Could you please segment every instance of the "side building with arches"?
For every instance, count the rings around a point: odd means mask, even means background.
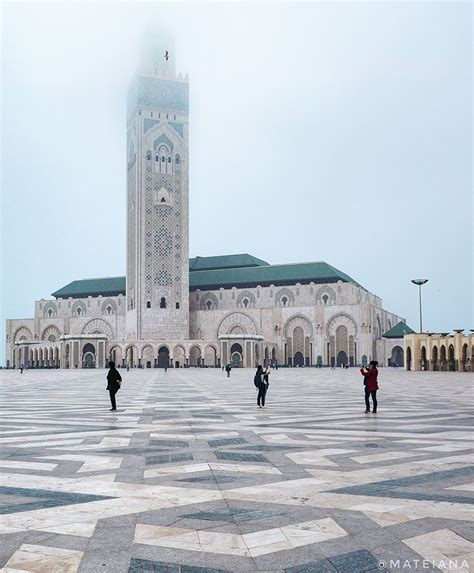
[[[472,329],[468,335],[461,329],[455,329],[453,334],[447,333],[409,333],[404,338],[404,347],[406,358],[406,369],[415,371],[472,372],[474,360],[474,333]]]

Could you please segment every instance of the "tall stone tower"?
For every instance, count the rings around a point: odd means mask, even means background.
[[[142,57],[142,64],[131,82],[128,97],[127,128],[127,310],[126,331],[128,340],[189,339],[189,230],[188,213],[189,191],[188,168],[188,133],[189,89],[187,77],[176,76],[174,61],[174,44],[163,36],[147,44]]]

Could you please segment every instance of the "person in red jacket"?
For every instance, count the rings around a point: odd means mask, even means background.
[[[370,396],[372,396],[373,406],[372,412],[375,413],[377,412],[377,399],[376,394],[379,387],[378,386],[377,377],[378,379],[378,368],[377,370],[378,362],[376,361],[371,361],[369,365],[369,369],[367,370],[363,368],[360,369],[360,373],[364,376],[365,398],[366,408],[365,413],[370,413]]]

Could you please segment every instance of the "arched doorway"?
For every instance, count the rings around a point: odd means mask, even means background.
[[[184,348],[178,345],[174,347],[173,352],[173,362],[174,368],[179,368],[184,366],[185,362],[185,352]]]
[[[465,372],[468,371],[467,369],[467,365],[468,355],[467,357],[468,345],[466,344],[464,344],[462,348],[461,359],[461,371]]]
[[[236,368],[244,366],[243,365],[243,351],[242,346],[238,343],[234,343],[231,347],[230,353],[231,355],[231,361],[232,367]]]
[[[304,357],[302,353],[303,352],[297,351],[294,356],[294,366],[297,367],[303,367],[304,365]]]
[[[342,366],[346,366],[348,363],[348,358],[346,352],[342,351],[340,351],[337,355],[336,365],[339,367]]]
[[[130,368],[135,368],[136,353],[137,355],[136,350],[133,346],[129,346],[126,350],[126,366]]]
[[[411,370],[412,353],[410,347],[407,347],[406,354],[406,370]]]
[[[211,367],[215,367],[217,364],[217,358],[216,349],[212,346],[207,346],[205,350],[204,357],[204,362],[206,366]]]
[[[399,346],[395,346],[392,350],[391,357],[391,364],[396,366],[399,367],[403,367],[404,363],[404,353],[403,348]]]
[[[273,366],[274,365],[276,365],[277,359],[276,350],[275,346],[272,350],[272,358],[271,358]]]
[[[455,355],[454,346],[450,345],[448,349],[448,370],[451,371],[456,371],[456,366]]]
[[[425,346],[422,346],[421,349],[420,369],[423,371],[428,370],[428,363],[426,355],[426,350]]]
[[[148,368],[152,368],[154,360],[154,351],[152,346],[146,345],[142,350],[142,356],[141,363],[143,367]]]
[[[440,371],[446,371],[447,367],[446,353],[446,349],[444,345],[443,344],[440,348],[440,362],[439,367]]]
[[[84,345],[83,349],[82,364],[83,368],[95,368],[95,351],[96,353],[95,347],[90,342]]]
[[[169,365],[169,350],[166,346],[161,346],[158,351],[158,368],[167,368]]]
[[[193,346],[190,350],[190,365],[194,367],[197,367],[201,365],[201,351],[199,347],[197,346]]]
[[[438,361],[438,348],[437,346],[433,346],[431,353],[431,369],[436,372],[439,368]]]
[[[122,352],[120,347],[119,346],[116,346],[112,347],[109,353],[110,360],[112,361],[118,366],[122,364]]]

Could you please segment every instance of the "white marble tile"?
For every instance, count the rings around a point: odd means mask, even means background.
[[[57,464],[44,462],[13,461],[6,460],[0,460],[0,467],[11,469],[41,470],[44,471],[53,471],[57,466]]]
[[[396,452],[392,451],[378,454],[370,454],[368,455],[351,457],[351,459],[361,464],[372,463],[387,461],[406,458],[416,456],[416,453],[406,452]]]
[[[35,573],[75,573],[78,569],[82,556],[83,552],[38,545],[22,544],[19,548],[8,561],[2,570],[6,573],[11,573],[15,571],[19,571]]]
[[[455,571],[468,573],[472,565],[474,565],[474,544],[449,529],[440,530],[406,539],[404,541],[407,545],[426,559],[434,562],[435,566],[439,567],[443,571]],[[452,561],[457,562],[456,567],[452,567]]]

